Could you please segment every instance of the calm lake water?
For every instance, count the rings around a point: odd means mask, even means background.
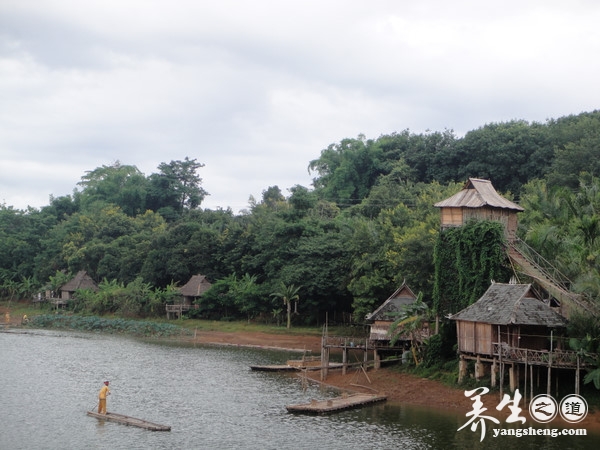
[[[9,330],[0,334],[0,449],[340,449],[461,449],[470,448],[493,449],[597,449],[600,441],[599,435],[563,437],[492,437],[489,424],[487,437],[480,443],[479,428],[475,434],[468,428],[457,431],[466,421],[465,414],[444,414],[431,410],[387,403],[327,416],[294,415],[287,413],[284,405],[331,397],[337,394],[313,385],[305,388],[296,375],[249,371],[249,366],[256,364],[280,364],[298,354],[231,347],[177,345],[103,335],[40,330]],[[86,415],[85,411],[97,407],[97,394],[105,378],[111,381],[112,394],[108,399],[108,410],[172,426],[171,432],[154,432],[113,423],[105,423]]]

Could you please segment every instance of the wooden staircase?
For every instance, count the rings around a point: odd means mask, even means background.
[[[560,305],[559,313],[567,318],[574,313],[600,315],[600,309],[593,302],[583,295],[570,291],[571,281],[524,242],[517,238],[509,242],[508,251],[508,256],[516,272],[531,278],[542,288],[558,301]]]

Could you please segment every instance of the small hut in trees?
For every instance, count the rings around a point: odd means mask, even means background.
[[[186,284],[180,288],[180,292],[183,297],[183,305],[191,306],[197,298],[201,297],[204,293],[210,289],[212,285],[211,284],[204,275],[197,274],[192,276]]]
[[[392,324],[398,317],[404,306],[410,305],[416,301],[417,297],[406,283],[404,282],[387,300],[373,312],[365,317],[366,323],[370,324],[370,339],[380,344],[385,343],[387,344],[390,340],[390,336],[389,331]]]
[[[77,273],[76,276],[66,283],[59,288],[60,296],[61,300],[69,300],[74,298],[74,295],[77,290],[82,290],[87,289],[91,290],[95,292],[98,291],[98,287],[94,280],[88,275],[86,271],[82,270]]]
[[[449,198],[433,205],[441,209],[441,223],[442,229],[450,227],[462,226],[470,220],[489,220],[503,223],[507,239],[511,242],[516,236],[518,222],[517,213],[522,212],[523,208],[499,195],[489,180],[469,178],[461,191]]]
[[[181,318],[183,313],[188,311],[191,309],[198,309],[198,305],[193,303],[211,288],[211,284],[204,275],[196,274],[198,275],[193,275],[187,283],[178,290],[182,296],[181,302],[176,304],[167,304],[166,306],[167,320],[174,316]]]

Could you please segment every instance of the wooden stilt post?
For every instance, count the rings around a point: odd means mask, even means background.
[[[467,368],[467,364],[463,355],[461,355],[459,361],[459,370],[458,383],[462,383],[463,380],[466,375]]]
[[[577,355],[577,364],[575,378],[575,394],[578,395],[579,395],[580,391],[580,362],[579,355]]]
[[[327,368],[329,365],[329,359],[327,342],[328,328],[328,319],[326,315],[326,322],[323,328],[322,342],[321,361],[321,381],[325,380],[327,376]]]
[[[511,392],[514,392],[516,388],[516,370],[515,365],[514,363],[510,365],[509,370],[509,388]]]
[[[527,398],[527,376],[528,360],[528,356],[527,349],[525,349],[525,353],[524,378],[524,393],[523,395],[524,401],[526,404]]]
[[[552,356],[552,346],[553,348],[552,341],[552,331],[551,329],[550,345],[550,349],[548,361],[547,378],[547,395],[550,396],[551,394],[551,376]]]
[[[503,389],[504,369],[504,364],[502,360],[502,347],[500,330],[500,326],[498,326],[498,347],[500,366],[500,395],[502,398],[503,394]]]
[[[503,394],[503,390],[504,372],[504,365],[505,365],[502,361],[500,364],[500,395],[502,398]]]
[[[346,375],[347,371],[348,361],[348,349],[345,345],[343,348],[342,355],[343,360],[342,363],[343,363],[342,370],[342,374],[345,375]]]
[[[329,359],[329,351],[330,353],[329,347],[324,347],[322,351],[322,356],[321,379],[322,381],[326,380],[328,375]]]
[[[533,399],[534,395],[533,386],[534,386],[533,377],[533,365],[530,365],[530,399]]]

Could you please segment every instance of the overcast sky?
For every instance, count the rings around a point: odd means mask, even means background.
[[[208,195],[203,208],[231,207],[236,212],[247,207],[250,194],[260,201],[263,190],[276,184],[286,196],[293,185],[311,186],[308,164],[329,144],[364,134],[368,139],[408,129],[412,132],[454,130],[458,136],[489,123],[521,119],[538,122],[600,108],[600,2],[593,0],[552,1],[344,0],[293,1],[279,0],[1,0],[0,5],[0,203],[20,209],[48,205],[50,196],[70,195],[85,172],[117,161],[138,167],[146,176],[157,172],[158,164],[190,157],[206,165],[199,172]]]

